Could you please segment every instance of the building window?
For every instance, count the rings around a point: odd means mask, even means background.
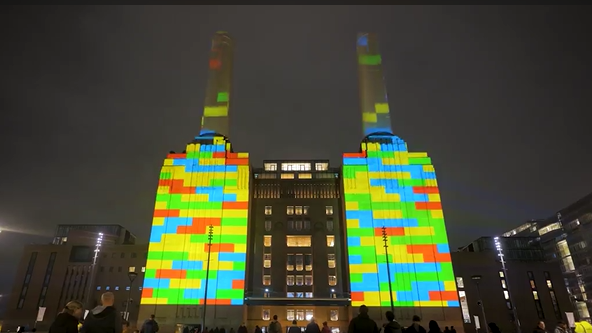
[[[507,285],[505,279],[500,279],[502,288],[505,289],[507,289]]]
[[[294,260],[295,262],[294,254],[288,254],[287,257],[287,262],[286,267],[287,271],[293,271],[294,269]]]
[[[286,236],[287,242],[287,246],[290,247],[311,247],[311,236]]]
[[[328,281],[330,286],[336,286],[337,282],[337,277],[334,275],[330,275]]]
[[[272,227],[272,221],[268,220],[266,220],[264,224],[265,230],[266,231],[271,231]]]
[[[309,211],[309,206],[303,206],[303,215],[308,215]]]
[[[31,255],[28,265],[24,282],[22,287],[19,301],[16,308],[21,309],[24,305],[24,303],[28,288],[32,275],[32,274],[38,254],[38,252],[32,252]]]
[[[265,171],[277,171],[277,164],[275,163],[264,163],[264,167]]]
[[[286,280],[286,284],[289,286],[293,286],[295,282],[295,276],[293,275],[287,275]]]
[[[264,295],[263,293],[264,298],[268,298],[270,297],[270,293],[268,289],[265,289]]]
[[[295,221],[295,230],[300,231],[302,230],[303,226],[303,222],[302,220],[299,220]]]
[[[301,286],[303,285],[304,277],[301,275],[297,275],[296,278],[296,284],[297,286]]]
[[[499,271],[499,276],[500,278],[504,278],[505,276],[503,271]]]
[[[326,227],[327,231],[332,232],[334,229],[334,224],[332,219],[328,219],[326,222]]]
[[[296,320],[299,320],[300,321],[305,319],[304,314],[304,310],[299,310],[301,309],[297,310],[296,311]]]
[[[264,246],[267,247],[271,247],[272,241],[272,236],[270,235],[264,235]]]
[[[271,275],[263,275],[263,285],[267,286],[271,285]]]
[[[302,215],[303,211],[303,207],[301,206],[295,206],[295,214],[298,215]]]
[[[296,260],[296,271],[303,271],[304,265],[303,263],[304,259],[302,254],[297,254],[295,258]]]
[[[544,274],[546,281],[547,286],[549,290],[550,298],[551,298],[554,311],[556,318],[560,320],[562,319],[562,314],[558,304],[557,298],[555,293],[551,279],[550,273],[547,271],[545,271]]]
[[[315,163],[315,170],[318,171],[327,171],[328,169],[328,163]]]
[[[264,254],[263,263],[263,267],[266,268],[271,268],[271,255],[270,253],[266,253]]]
[[[306,219],[302,222],[304,222],[304,226],[303,229],[308,231],[309,230],[311,229],[311,221],[307,219]]]
[[[471,317],[465,291],[461,290],[458,291],[458,292],[461,309],[462,314],[464,323],[471,323]]]
[[[309,321],[313,318],[314,315],[313,310],[306,310],[305,318],[308,322]]]
[[[334,247],[335,243],[335,239],[334,235],[327,235],[326,237],[327,247]]]
[[[325,210],[326,215],[333,215],[333,206],[326,206]]]
[[[136,268],[135,266],[129,266],[128,268],[128,272],[135,272]]]
[[[311,164],[309,163],[281,163],[281,167],[282,171],[311,171]]]
[[[286,214],[289,215],[294,215],[294,206],[287,206],[287,209]]]
[[[263,309],[262,312],[262,319],[265,320],[270,320],[270,310],[268,309]]]
[[[115,286],[115,290],[118,291],[119,290],[119,286]]]
[[[97,286],[96,289],[98,291],[100,291],[101,290],[101,286]]]
[[[146,269],[147,268],[143,267],[141,268],[141,272],[143,272],[144,273]]]
[[[339,311],[334,309],[332,310],[330,310],[330,320],[333,321],[338,321],[339,319]]]
[[[282,173],[280,177],[282,179],[295,179],[295,175],[292,173]]]
[[[304,262],[305,270],[310,272],[311,270],[312,272],[312,254],[306,254],[304,258]]]
[[[335,268],[336,266],[335,254],[328,254],[328,268]]]
[[[528,271],[527,273],[532,291],[533,298],[539,319],[543,320],[544,318],[545,320],[544,313],[541,302],[539,298],[538,292],[535,280],[534,279],[534,275],[532,271]]]
[[[272,215],[272,206],[265,206],[265,207],[264,211],[265,215]]]
[[[308,173],[300,173],[298,176],[299,179],[312,179],[312,174]]]
[[[295,297],[294,292],[287,292],[286,295],[287,298],[293,298]]]
[[[504,298],[507,300],[511,299],[509,297],[509,292],[507,290],[503,290]]]
[[[293,309],[287,309],[286,318],[289,322],[290,321],[294,320],[295,316],[295,310]]]
[[[458,289],[459,288],[464,288],[464,282],[462,277],[456,277],[456,281]]]
[[[313,293],[311,292],[305,292],[305,298],[313,298]]]
[[[129,291],[130,290],[130,286],[126,286],[126,291]]]
[[[312,286],[313,284],[313,277],[310,275],[306,275],[305,278],[305,285],[308,286]]]

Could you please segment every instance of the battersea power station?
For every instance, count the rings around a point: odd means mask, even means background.
[[[164,161],[159,179],[138,319],[142,320],[154,314],[162,330],[171,331],[187,325],[234,328],[245,322],[250,332],[258,325],[265,330],[275,314],[285,328],[294,320],[302,327],[313,317],[319,322],[327,321],[334,333],[346,332],[349,321],[358,314],[358,306],[367,305],[372,318],[384,322],[384,312],[393,308],[398,321],[407,326],[414,314],[426,321],[433,319],[443,326],[463,326],[436,175],[430,158],[423,152],[414,152],[392,131],[381,57],[376,36],[369,33],[359,33],[356,40],[361,114],[361,146],[344,153],[341,166],[333,166],[326,160],[282,160],[250,161],[248,152],[237,152],[232,149],[229,125],[232,90],[233,41],[226,32],[217,32],[213,39],[210,53],[207,91],[200,132],[181,153],[170,153]]]

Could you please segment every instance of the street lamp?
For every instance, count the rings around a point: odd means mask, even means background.
[[[393,314],[395,313],[394,308],[394,302],[392,292],[393,294],[391,278],[389,261],[388,248],[388,237],[385,226],[383,226],[382,229],[382,236],[384,244],[385,252],[386,265],[387,269],[388,281],[389,291],[390,303],[391,311]]]
[[[514,323],[516,327],[516,332],[519,333],[521,332],[521,329],[517,310],[515,306],[515,302],[513,301],[512,294],[509,283],[509,277],[507,273],[507,269],[505,263],[505,258],[502,247],[501,242],[499,237],[494,237],[494,243],[500,259],[501,264],[505,279],[508,293],[508,297],[510,302],[512,306],[512,311],[514,318]]]
[[[203,311],[202,326],[202,330],[205,330],[206,318],[207,298],[209,281],[210,262],[211,252],[211,248],[213,237],[213,225],[208,226],[208,246],[207,263],[205,283],[204,298]]]
[[[477,288],[478,302],[477,302],[480,307],[482,313],[484,324],[484,328],[486,333],[489,331],[488,323],[483,303],[481,296],[479,284],[481,280],[482,276],[480,275],[474,275],[470,278],[474,281]]]
[[[129,304],[131,300],[131,294],[133,283],[136,278],[138,275],[137,273],[133,272],[128,272],[128,277],[130,282],[129,287],[128,296],[126,304],[125,312],[126,316],[126,320],[129,321]]]
[[[96,240],[93,259],[90,274],[91,274],[89,278],[88,279],[88,284],[86,300],[87,308],[93,307],[92,306],[91,302],[90,304],[92,286],[94,283],[95,270],[103,240],[104,233],[98,233],[98,236]]]

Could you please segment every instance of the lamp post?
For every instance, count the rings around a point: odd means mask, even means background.
[[[482,298],[481,297],[480,288],[479,284],[481,280],[482,276],[480,275],[473,275],[471,278],[475,283],[477,290],[478,300],[478,304],[480,307],[482,313],[484,324],[484,328],[486,333],[489,332],[488,322],[487,320],[485,311]]]
[[[512,311],[514,318],[514,322],[516,329],[516,333],[521,333],[520,320],[519,322],[518,313],[514,301],[513,301],[511,289],[509,283],[509,277],[507,273],[507,269],[505,264],[505,260],[502,245],[499,237],[494,237],[494,241],[497,252],[501,262],[502,268],[505,278],[508,295],[509,300],[512,306]]]
[[[206,320],[207,300],[207,296],[208,292],[210,263],[211,252],[211,248],[213,237],[213,225],[208,226],[208,252],[207,257],[205,285],[204,296],[203,312],[202,325],[202,332],[205,328]]]
[[[90,276],[88,279],[88,286],[87,290],[86,301],[87,308],[88,310],[91,306],[92,308],[91,300],[92,286],[94,283],[94,279],[96,266],[98,259],[98,258],[102,244],[103,238],[103,233],[98,233],[98,236],[96,240],[93,259],[91,267]]]
[[[382,236],[384,244],[385,252],[386,265],[387,269],[388,281],[389,291],[390,303],[391,311],[394,315],[395,311],[394,310],[394,302],[392,294],[393,293],[392,288],[389,260],[388,249],[388,237],[385,226],[383,226],[382,229]]]
[[[126,305],[125,311],[126,315],[126,321],[129,321],[129,316],[130,318],[129,311],[129,304],[131,300],[131,294],[133,283],[136,278],[138,275],[137,273],[133,272],[128,272],[128,277],[130,282],[129,287],[128,295]]]

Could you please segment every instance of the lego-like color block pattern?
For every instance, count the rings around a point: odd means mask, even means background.
[[[213,229],[208,286],[208,304],[229,305],[241,305],[244,301],[244,291],[249,195],[249,166],[248,153],[232,153],[228,142],[220,136],[206,138],[199,137],[187,146],[185,154],[168,154],[160,175],[142,294],[141,304],[175,305],[180,304],[203,304],[205,295],[208,242],[208,227],[212,225]]]
[[[378,47],[378,40],[376,35],[371,33],[359,33],[357,41],[358,73],[359,77],[359,87],[363,127],[364,135],[381,132],[392,133],[388,101],[385,82],[384,81],[381,56]]]
[[[389,264],[393,291],[392,295],[395,306],[458,307],[459,305],[445,225],[435,173],[427,154],[408,152],[405,142],[395,136],[369,136],[362,145],[361,153],[345,153],[343,159],[344,193],[352,306],[390,306],[388,279],[382,227],[386,227],[388,238]]]

